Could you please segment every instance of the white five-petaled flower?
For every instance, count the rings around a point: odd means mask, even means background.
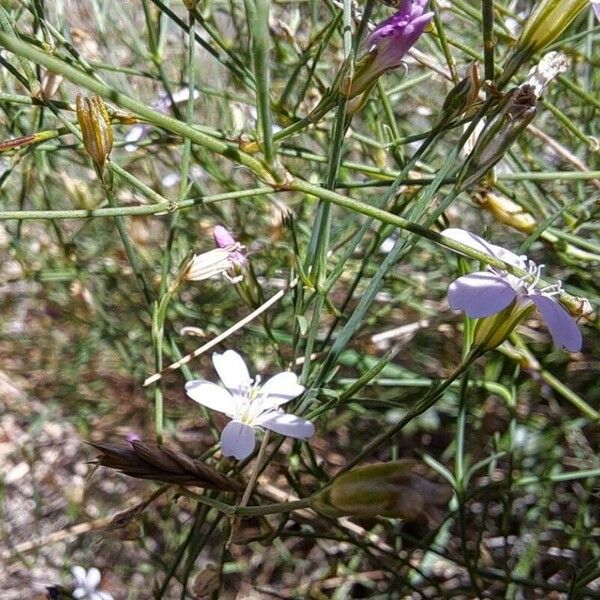
[[[443,231],[443,235],[489,256],[499,259],[528,273],[528,278],[520,278],[500,269],[488,266],[486,270],[461,276],[451,284],[448,291],[448,298],[451,309],[464,311],[471,318],[481,318],[496,314],[514,302],[522,306],[529,303],[533,303],[544,320],[556,345],[573,352],[580,350],[582,343],[582,336],[576,322],[568,312],[555,298],[562,290],[560,282],[537,290],[544,265],[539,265],[525,256],[519,256],[501,247],[493,245],[476,235],[458,228],[451,228]]]
[[[72,594],[73,598],[80,600],[114,600],[110,593],[96,590],[101,580],[101,573],[97,568],[93,567],[86,571],[82,566],[73,566],[71,572],[76,586]]]
[[[254,428],[259,426],[283,435],[305,440],[314,434],[314,426],[311,422],[291,414],[284,413],[279,407],[302,394],[305,388],[297,382],[297,375],[288,371],[277,374],[262,384],[259,376],[252,380],[242,356],[232,350],[228,350],[222,354],[214,353],[212,358],[215,369],[227,390],[214,383],[202,380],[187,381],[185,388],[188,396],[195,401],[211,409],[224,413],[232,419],[223,430],[221,437],[221,447],[224,455],[242,459],[251,454],[255,446],[255,435]]]

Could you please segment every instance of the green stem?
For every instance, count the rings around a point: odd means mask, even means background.
[[[186,209],[194,206],[235,199],[257,196],[268,195],[275,190],[270,187],[260,187],[194,198],[173,202],[165,200],[157,204],[128,207],[108,207],[92,209],[50,210],[16,210],[0,211],[0,220],[61,219],[81,219],[104,218],[120,216],[137,216],[157,214],[162,214],[172,211]],[[117,165],[109,163],[109,168],[113,168]]]
[[[9,35],[5,31],[0,31],[0,45],[19,56],[23,56],[55,73],[60,74],[74,84],[84,87],[155,125],[180,136],[208,149],[248,168],[258,177],[265,182],[273,182],[273,177],[263,163],[234,147],[199,131],[184,123],[150,108],[113,88],[102,83],[76,68],[34,46]]]
[[[275,148],[272,135],[272,119],[269,74],[269,47],[270,35],[268,23],[270,8],[270,0],[245,0],[246,12],[251,31],[251,44],[256,85],[256,99],[259,125],[262,135],[262,150],[267,164],[272,165],[275,159]]]

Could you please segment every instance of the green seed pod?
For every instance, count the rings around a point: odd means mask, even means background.
[[[335,478],[331,486],[314,499],[312,508],[330,517],[346,515],[365,517],[385,516],[401,518],[409,522],[421,519],[429,520],[432,512],[436,512],[436,506],[447,504],[452,492],[447,486],[432,482],[416,472],[421,463],[411,459],[404,459],[399,461],[372,464],[355,468]]]

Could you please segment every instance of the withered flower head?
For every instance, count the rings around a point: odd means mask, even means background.
[[[243,488],[241,484],[203,463],[193,459],[178,451],[133,439],[128,446],[115,445],[106,443],[89,443],[102,453],[97,460],[97,464],[117,470],[131,477],[153,480],[178,485],[190,485],[222,491],[239,491]]]
[[[78,121],[82,131],[83,140],[85,148],[99,170],[102,171],[113,146],[113,131],[108,112],[104,103],[100,96],[84,97],[78,94],[76,101],[76,110]]]
[[[487,123],[479,136],[460,173],[457,185],[461,190],[481,180],[486,173],[498,162],[499,162],[518,137],[535,117],[538,111],[539,105],[533,86],[525,84],[510,91],[504,99],[496,115]]]

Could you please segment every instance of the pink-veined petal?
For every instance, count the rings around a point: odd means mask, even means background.
[[[476,272],[460,277],[449,286],[448,293],[449,304],[452,309],[464,311],[470,318],[479,318],[489,316],[498,312],[510,304],[516,298],[516,292],[510,284],[499,276],[490,272]]]
[[[305,388],[301,385],[297,383],[297,374],[287,371],[278,374],[270,378],[260,389],[261,393],[266,396],[263,402],[264,407],[275,408],[286,403],[302,394]]]
[[[524,261],[518,256],[512,252],[501,247],[490,243],[484,239],[468,231],[458,228],[448,228],[441,232],[442,235],[480,252],[484,253],[493,258],[497,258],[506,262],[516,267],[521,268],[525,267]]]
[[[191,399],[206,407],[223,413],[231,417],[235,416],[236,410],[236,402],[232,395],[226,390],[220,386],[211,382],[200,380],[192,380],[185,384],[186,393]]]
[[[239,460],[243,459],[250,455],[254,449],[255,445],[255,435],[254,428],[242,422],[233,420],[223,429],[221,436],[221,445],[223,456],[233,456]]]
[[[575,320],[562,305],[551,297],[540,294],[533,293],[528,296],[533,301],[544,320],[550,332],[555,345],[573,352],[580,351],[582,344],[582,335]]]
[[[282,435],[304,440],[310,437],[314,434],[315,430],[313,423],[309,421],[288,413],[274,411],[270,411],[260,416],[256,419],[256,424],[271,430]]]
[[[214,366],[222,382],[229,390],[238,391],[244,389],[252,383],[247,367],[244,360],[238,353],[233,350],[228,350],[222,354],[214,353],[212,357]]]

